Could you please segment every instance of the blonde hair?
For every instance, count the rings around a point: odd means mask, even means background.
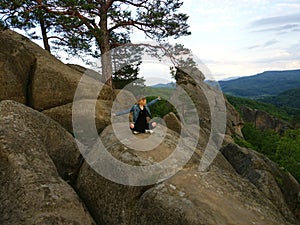
[[[143,98],[142,98],[136,101],[136,104],[140,104],[140,102],[145,100],[147,98],[145,97]]]
[[[138,95],[136,99],[137,99],[136,104],[138,104],[143,100],[147,98],[143,95]]]

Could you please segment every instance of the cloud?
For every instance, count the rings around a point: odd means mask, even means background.
[[[251,24],[252,27],[261,26],[270,25],[287,24],[300,23],[300,13],[295,13],[297,14],[291,14],[282,16],[270,17],[260,19],[253,22]]]
[[[261,47],[261,45],[251,45],[253,46],[249,46],[248,49],[250,50],[255,49]]]
[[[266,42],[263,46],[266,47],[273,45],[279,42],[278,40],[274,39],[272,40],[270,40]]]
[[[250,24],[250,28],[255,30],[251,31],[256,33],[261,32],[261,33],[268,32],[277,32],[275,33],[279,35],[281,34],[285,34],[293,32],[299,32],[300,28],[300,12],[296,13],[287,15],[271,17],[268,17],[256,20],[251,23]]]
[[[300,30],[297,28],[300,28],[300,24],[288,24],[286,25],[275,27],[268,28],[256,30],[252,31],[255,32],[265,32],[280,31],[285,32],[283,31],[289,30],[296,31]]]
[[[251,50],[259,48],[265,48],[273,45],[277,43],[279,43],[279,41],[275,39],[271,39],[273,40],[270,40],[264,43],[265,44],[257,45],[259,44],[250,46],[249,45],[248,49]]]

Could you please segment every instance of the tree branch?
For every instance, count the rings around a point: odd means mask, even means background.
[[[69,43],[62,38],[58,36],[51,36],[47,38],[49,39],[47,40],[54,39],[58,39],[63,42],[65,43]]]
[[[76,11],[72,10],[61,11],[53,10],[44,5],[41,5],[42,9],[44,9],[46,12],[51,13],[58,15],[63,15],[67,16],[76,17],[80,19],[87,27],[89,30],[95,32],[94,30],[98,28],[94,21],[93,21],[79,13],[79,12],[77,9]],[[96,36],[96,33],[93,34]]]
[[[140,46],[146,47],[153,50],[153,51],[157,50],[161,50],[162,54],[161,56],[156,55],[156,57],[168,57],[173,65],[175,66],[179,66],[180,64],[180,59],[176,58],[176,54],[174,53],[173,53],[172,49],[166,47],[162,45],[155,45],[147,43],[141,43],[137,44],[131,43],[127,43],[123,45],[129,46],[142,47]]]
[[[146,5],[145,7],[144,4],[147,3],[148,0],[144,0],[144,1],[140,3],[136,3],[126,0],[120,0],[118,1],[124,3],[137,7],[142,7],[147,9]]]
[[[152,26],[151,24],[139,22],[137,21],[125,21],[123,22],[118,23],[109,29],[109,32],[111,32],[116,29],[120,27],[129,26],[134,26],[138,28],[139,29],[141,29],[137,27],[137,25],[144,26]]]

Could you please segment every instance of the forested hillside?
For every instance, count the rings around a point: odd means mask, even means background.
[[[221,87],[223,92],[230,95],[251,98],[255,99],[259,99],[268,96],[274,96],[279,94],[290,89],[299,88],[300,86],[300,70],[291,70],[287,71],[270,71],[259,74],[253,76],[243,77],[237,79],[226,81],[220,81],[219,83]]]
[[[294,89],[290,89],[276,96],[268,97],[261,99],[261,101],[275,105],[281,107],[289,107],[296,108],[300,109],[300,88],[296,88]]]

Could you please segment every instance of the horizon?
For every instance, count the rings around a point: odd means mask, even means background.
[[[273,70],[263,71],[256,74],[246,75],[237,76],[227,77],[224,79],[217,80],[213,80],[205,78],[205,81],[213,81],[217,82],[224,81],[230,81],[241,78],[256,76],[267,72],[278,72],[295,71],[299,71],[300,73],[300,67],[299,69],[283,70]],[[164,85],[172,83],[176,83],[175,79],[171,79],[166,82],[165,83],[161,82],[160,83],[152,82],[145,82],[147,86],[153,86],[158,84],[162,84]]]

